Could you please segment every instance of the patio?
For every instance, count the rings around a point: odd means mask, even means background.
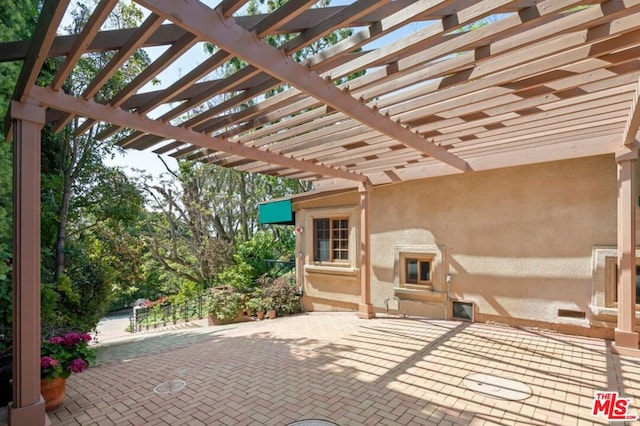
[[[310,0],[290,1],[268,14],[245,15],[247,0],[195,1],[135,0],[146,12],[143,22],[136,28],[102,29],[117,0],[101,0],[77,35],[59,35],[70,0],[45,0],[31,40],[16,40],[1,46],[0,61],[24,61],[6,119],[5,136],[14,140],[14,325],[14,406],[9,413],[10,424],[42,424],[38,365],[40,345],[40,282],[40,182],[41,130],[46,122],[79,138],[88,133],[128,148],[309,182],[319,191],[357,190],[351,211],[349,268],[351,297],[348,308],[369,319],[382,309],[383,294],[376,303],[378,271],[387,277],[382,286],[392,285],[391,260],[378,257],[381,231],[372,226],[380,192],[397,184],[404,200],[415,198],[406,188],[425,178],[467,176],[531,165],[609,156],[609,201],[601,204],[603,194],[583,199],[604,210],[587,217],[585,245],[552,251],[542,236],[524,252],[510,246],[461,251],[447,220],[439,241],[426,242],[449,247],[445,263],[455,270],[452,290],[459,298],[493,299],[492,281],[476,286],[478,276],[502,275],[502,296],[534,311],[521,313],[483,305],[478,313],[573,325],[576,315],[615,334],[614,351],[639,356],[636,316],[636,174],[640,121],[640,0],[532,0],[346,1],[338,6],[314,8]],[[595,389],[629,391],[627,365],[604,342],[465,324],[382,320],[355,323],[354,317],[338,317],[340,333],[325,335],[325,317],[314,316],[216,333],[189,347],[102,366],[70,382],[70,402],[53,416],[56,422],[100,423],[255,422],[281,424],[301,418],[324,417],[343,423],[393,423],[459,421],[520,421],[565,424],[580,418],[591,425],[590,406]],[[463,389],[461,380],[473,371],[523,379],[533,390],[533,396],[521,402],[495,401]],[[604,243],[613,251],[620,273],[608,297],[588,274],[593,248]],[[136,52],[159,46],[159,56],[115,93],[107,90],[110,81]],[[93,52],[114,53],[73,95],[63,90],[80,59]],[[147,88],[156,77],[208,42],[217,49],[207,59],[163,80],[164,88]],[[341,41],[298,62],[295,55],[335,31],[354,29]],[[554,216],[583,218],[583,211],[557,213],[568,204],[563,200],[541,206],[554,217],[544,221],[551,236],[564,225]],[[162,397],[151,392],[156,385],[179,375],[188,383],[185,390]],[[518,255],[552,262],[546,269],[538,264],[515,286],[508,271],[524,272]],[[47,58],[59,58],[60,65],[43,88],[38,79]],[[547,316],[539,319],[539,278],[546,280]],[[586,174],[582,171],[549,182],[549,192]],[[296,266],[301,273],[316,260],[305,252]],[[219,73],[237,59],[247,64],[228,76]],[[395,246],[426,243],[418,236],[392,241]],[[498,259],[495,270],[486,271],[482,259]],[[444,272],[434,289],[447,294]],[[479,259],[477,269],[458,260],[463,257]],[[267,37],[287,35],[274,49]],[[512,219],[520,217],[520,204],[514,200]],[[471,271],[466,283],[457,279],[464,268]],[[268,396],[271,385],[288,391]],[[583,264],[567,266],[566,259],[583,259]],[[423,222],[413,227],[435,235]],[[494,21],[473,29],[487,17]],[[251,383],[225,380],[237,376]],[[474,211],[456,221],[464,224]]]
[[[609,390],[631,399],[631,414],[636,414],[640,403],[640,360],[612,354],[607,341],[487,324],[421,319],[382,318],[360,321],[354,313],[313,313],[267,321],[193,329],[101,346],[98,366],[68,380],[66,402],[49,415],[53,424],[110,425],[163,425],[260,424],[283,425],[302,419],[326,419],[341,425],[454,424],[609,424],[603,417],[594,417],[591,413],[595,391]],[[494,397],[467,389],[462,381],[471,373],[482,373],[523,382],[531,389],[531,397],[517,401]],[[187,386],[169,393],[154,393],[154,387],[172,380],[183,380]]]

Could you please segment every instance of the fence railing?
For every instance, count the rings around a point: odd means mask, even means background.
[[[135,333],[162,327],[180,322],[188,322],[196,318],[200,319],[204,318],[206,304],[209,296],[211,295],[205,294],[180,304],[157,305],[148,307],[134,307],[130,320],[130,332]]]

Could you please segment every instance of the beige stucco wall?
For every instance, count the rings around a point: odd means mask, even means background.
[[[293,204],[296,212],[296,227],[303,230],[297,236],[297,249],[298,253],[296,267],[298,283],[303,283],[303,295],[302,302],[306,311],[333,311],[356,310],[361,299],[360,271],[358,262],[355,256],[350,256],[349,262],[335,267],[328,265],[316,265],[313,261],[313,238],[312,233],[314,217],[335,216],[349,216],[350,237],[349,241],[351,254],[355,252],[358,239],[358,224],[359,219],[357,206],[359,201],[357,191],[344,194],[317,198],[307,201],[299,201]]]
[[[607,156],[474,173],[417,181],[375,189],[373,197],[371,240],[373,273],[372,284],[374,306],[383,306],[385,298],[394,298],[393,284],[394,279],[393,246],[403,244],[434,244],[443,247],[446,274],[451,274],[450,298],[474,302],[477,314],[483,314],[554,322],[587,323],[592,294],[592,249],[595,244],[616,244],[616,190],[615,163],[612,156]],[[588,315],[586,319],[558,318],[558,309],[582,311]]]
[[[612,155],[412,181],[374,188],[371,197],[371,278],[372,302],[377,312],[403,313],[443,318],[449,316],[446,299],[466,300],[474,304],[476,317],[482,320],[516,319],[588,327],[593,319],[593,308],[604,290],[594,287],[594,247],[616,245],[616,165]],[[437,253],[440,257],[435,276],[434,293],[398,292],[398,252],[421,249]],[[314,297],[329,299],[334,296],[337,301],[357,304],[359,275],[356,263],[354,275],[334,280],[320,271],[304,277],[308,300]],[[315,208],[334,206],[351,206],[357,216],[358,193],[353,193],[294,204],[299,211],[297,217],[301,224]],[[585,318],[558,317],[558,309],[585,312]],[[452,277],[449,292],[446,283],[447,274]]]

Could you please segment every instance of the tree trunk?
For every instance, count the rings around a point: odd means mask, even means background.
[[[61,205],[59,211],[59,220],[56,239],[55,250],[55,261],[54,278],[56,283],[64,271],[66,238],[67,234],[67,228],[69,211],[71,196],[71,186],[72,182],[71,175],[71,170],[65,170],[64,175],[64,181]]]
[[[243,241],[249,241],[249,228],[247,214],[247,191],[246,187],[247,183],[245,177],[245,173],[240,171],[240,204],[241,222],[241,226],[243,237]]]

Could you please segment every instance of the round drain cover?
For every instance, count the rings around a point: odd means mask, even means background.
[[[471,374],[464,378],[463,382],[465,387],[473,391],[500,398],[511,400],[522,400],[530,397],[532,393],[529,386],[522,382],[497,376],[475,373],[477,374]]]
[[[168,394],[176,392],[181,390],[186,387],[185,381],[181,380],[171,380],[160,384],[154,388],[154,392],[158,394]]]
[[[286,426],[338,426],[337,424],[326,420],[316,419],[309,419],[307,420],[302,420],[291,423]]]

